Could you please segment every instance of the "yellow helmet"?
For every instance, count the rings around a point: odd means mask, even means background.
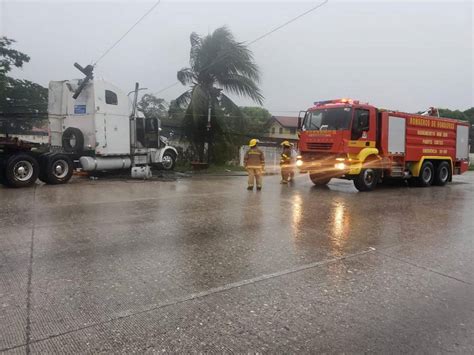
[[[286,140],[282,142],[281,145],[284,146],[290,147],[291,145],[289,141]]]
[[[249,147],[253,147],[257,145],[258,141],[257,139],[251,139],[249,143]]]

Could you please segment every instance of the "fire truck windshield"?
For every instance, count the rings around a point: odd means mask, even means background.
[[[348,107],[340,107],[338,108],[317,109],[313,111],[309,111],[306,116],[303,125],[303,130],[346,130],[350,129],[350,125],[352,114],[352,109]]]

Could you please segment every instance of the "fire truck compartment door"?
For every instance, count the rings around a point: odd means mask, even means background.
[[[388,133],[388,150],[390,154],[401,154],[405,153],[405,147],[406,121],[404,118],[389,116]]]
[[[469,155],[469,147],[468,143],[469,137],[469,126],[459,125],[457,126],[456,145],[456,159],[468,159]]]

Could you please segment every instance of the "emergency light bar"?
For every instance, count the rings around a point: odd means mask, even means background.
[[[359,102],[359,101],[346,98],[343,98],[339,99],[335,99],[331,100],[319,101],[314,102],[315,107],[316,106],[319,106],[329,104],[338,104],[342,103],[353,104],[358,104]]]

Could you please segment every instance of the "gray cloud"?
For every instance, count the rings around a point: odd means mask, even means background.
[[[406,1],[390,2],[331,1],[328,5],[269,36],[251,46],[262,73],[261,87],[266,98],[265,106],[275,113],[305,109],[316,100],[344,97],[352,97],[386,108],[414,111],[433,106],[464,109],[474,105],[473,83],[472,2],[410,2]],[[122,87],[124,91],[132,91],[135,81],[155,92],[176,81],[176,70],[188,65],[189,47],[189,34],[194,31],[204,35],[222,25],[228,25],[238,40],[249,41],[313,6],[316,2],[240,2],[164,1],[142,23],[99,63],[96,74]],[[18,40],[17,48],[29,54],[32,59],[22,70],[16,70],[13,75],[47,85],[48,81],[80,77],[80,73],[71,65],[76,61],[84,65],[93,62],[136,21],[153,4],[149,2],[43,2],[4,1],[0,6],[1,33]],[[178,85],[159,95],[168,100],[173,99],[185,89]],[[236,98],[239,104],[253,104],[247,100]]]

